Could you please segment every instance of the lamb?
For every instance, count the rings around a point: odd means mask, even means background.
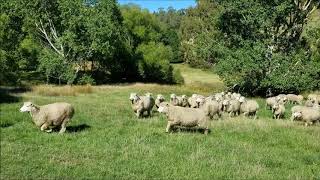
[[[272,108],[273,118],[275,119],[279,119],[284,117],[285,112],[285,108],[284,104],[280,103],[277,103],[273,105]]]
[[[164,96],[160,94],[158,94],[156,100],[155,101],[155,105],[157,109],[160,107],[160,103],[164,102],[165,100]]]
[[[162,113],[166,114],[168,121],[166,129],[167,134],[173,126],[194,127],[196,127],[201,128],[205,130],[204,133],[208,135],[209,123],[209,117],[203,109],[187,108],[175,106],[167,104],[168,105],[162,106],[161,105],[158,109],[159,112]]]
[[[137,114],[136,115],[138,118],[142,116],[144,112],[147,112],[148,116],[151,116],[151,111],[155,103],[155,101],[152,96],[151,94],[146,94],[146,96],[139,96],[135,93],[131,93],[129,99],[131,102],[133,111]]]
[[[74,109],[72,105],[68,103],[62,102],[55,103],[42,106],[38,106],[34,104],[31,102],[24,102],[23,106],[20,108],[20,112],[29,112],[36,126],[39,127],[41,131],[52,132],[52,128],[59,126],[61,126],[59,133],[63,133],[66,131],[66,127],[67,123],[71,120],[74,114]]]
[[[290,103],[295,104],[295,103],[298,104],[302,104],[303,99],[304,99],[302,95],[288,94],[287,93],[286,97]]]
[[[240,104],[239,100],[233,99],[231,100],[226,100],[223,102],[224,108],[225,111],[229,113],[229,117],[231,117],[233,113],[233,116],[239,115],[240,113]]]
[[[257,118],[257,114],[259,107],[258,103],[254,100],[246,100],[245,98],[241,97],[239,101],[241,105],[240,106],[240,112],[241,112],[245,115],[243,116],[249,115],[247,116],[253,115],[255,120]]]
[[[306,126],[310,125],[318,121],[320,121],[320,111],[316,110],[317,109],[311,108],[306,107],[298,111],[293,113],[292,118],[293,116],[293,121],[294,119],[299,120],[301,120],[305,122],[305,126]]]

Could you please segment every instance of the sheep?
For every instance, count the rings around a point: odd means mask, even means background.
[[[160,107],[160,103],[164,102],[165,100],[164,96],[160,94],[158,94],[156,100],[155,101],[155,105],[157,109]]]
[[[309,100],[318,100],[316,101],[320,102],[320,95],[314,94],[309,94],[307,98]]]
[[[305,106],[308,107],[313,107],[314,105],[314,101],[312,100],[308,100],[305,102]]]
[[[280,103],[277,103],[273,105],[272,108],[273,118],[275,119],[279,119],[284,117],[285,112],[285,108],[284,104]]]
[[[194,127],[196,127],[201,128],[205,130],[204,133],[208,135],[209,125],[209,117],[203,109],[187,108],[175,106],[168,104],[164,105],[166,106],[161,106],[158,108],[158,112],[166,114],[168,121],[166,129],[167,134],[173,126]]]
[[[241,112],[245,115],[243,116],[249,115],[247,116],[254,115],[254,119],[258,118],[257,117],[257,113],[259,109],[259,107],[258,103],[254,100],[247,100],[243,97],[241,97],[239,101],[241,105],[240,106],[240,112]]]
[[[233,99],[231,100],[226,100],[223,102],[224,108],[225,111],[229,113],[229,117],[231,117],[233,113],[233,116],[239,115],[240,113],[240,104],[239,100]]]
[[[272,109],[273,105],[274,105],[278,102],[279,98],[277,97],[270,97],[266,99],[266,107],[265,105],[266,109],[270,108],[268,109]]]
[[[309,108],[301,105],[295,105],[297,106],[293,106],[291,109],[291,112],[292,116],[291,117],[291,121],[295,121],[293,120],[295,119],[293,115],[294,115],[294,113],[298,112],[306,108]]]
[[[213,119],[213,116],[216,115],[219,117],[217,118],[221,118],[222,113],[221,108],[221,103],[218,102],[214,100],[208,100],[199,108],[202,108],[206,113],[207,114],[209,115],[210,119]]]
[[[148,116],[151,116],[151,111],[155,103],[155,101],[152,96],[151,94],[146,94],[146,96],[139,96],[135,93],[131,93],[129,99],[131,102],[133,111],[137,114],[136,115],[138,118],[142,116],[144,112],[147,112]]]
[[[236,99],[240,99],[241,95],[240,93],[232,93],[231,98],[231,99],[236,100]]]
[[[293,104],[296,104],[294,103],[298,104],[302,104],[303,99],[304,99],[302,95],[288,94],[287,93],[286,97],[289,102]]]
[[[181,97],[182,101],[181,106],[184,107],[189,107],[188,98],[186,95],[182,95]]]
[[[318,121],[320,121],[320,111],[317,110],[313,108],[304,107],[306,108],[301,109],[296,112],[295,111],[292,115],[294,121],[294,119],[299,120],[301,120],[305,122],[305,126],[311,125],[312,124]]]
[[[61,126],[59,133],[63,133],[66,131],[66,127],[67,123],[71,120],[74,114],[74,109],[72,105],[68,103],[62,102],[55,103],[42,106],[38,106],[34,104],[31,102],[24,102],[23,106],[20,108],[20,112],[29,112],[36,126],[39,127],[41,131],[52,132],[52,128],[59,126]]]
[[[197,108],[198,106],[197,99],[200,98],[204,98],[204,96],[196,94],[193,94],[189,99],[188,97],[188,101],[189,107],[193,108]]]

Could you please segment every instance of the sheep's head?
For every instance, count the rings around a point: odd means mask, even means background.
[[[199,96],[196,100],[197,106],[198,107],[202,106],[205,102],[205,99],[203,98],[199,98]]]
[[[158,112],[166,114],[168,113],[168,109],[170,105],[168,104],[170,103],[164,102],[162,103],[161,103],[158,109]]]
[[[157,99],[161,101],[161,102],[165,100],[164,96],[160,94],[158,94],[157,97]]]
[[[176,94],[171,94],[170,97],[170,99],[176,99],[177,95],[176,97]]]
[[[300,119],[302,116],[302,112],[300,111],[296,112],[293,113],[293,118],[296,119]]]
[[[246,98],[242,96],[239,98],[239,102],[242,103],[246,101],[245,99]]]
[[[196,98],[198,95],[196,94],[192,94],[192,98]]]
[[[20,112],[28,112],[32,111],[32,109],[36,106],[31,102],[24,102],[23,106],[20,108]]]
[[[138,93],[131,93],[129,99],[131,102],[133,104],[139,100],[140,99],[138,95],[136,94]]]

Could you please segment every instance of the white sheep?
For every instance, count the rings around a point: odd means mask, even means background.
[[[285,108],[284,104],[280,103],[277,103],[273,105],[272,108],[273,118],[275,119],[279,119],[284,117],[285,112]]]
[[[231,115],[235,116],[240,114],[240,107],[241,105],[239,101],[240,100],[234,99],[230,100],[224,100],[223,103],[224,107],[223,109],[227,112],[229,113],[229,117],[233,116]]]
[[[304,98],[302,95],[288,94],[287,93],[286,97],[289,102],[293,104],[302,104],[302,102]]]
[[[189,108],[180,107],[171,105],[169,104],[165,104],[167,105],[162,105],[158,108],[158,112],[166,114],[168,121],[166,129],[167,134],[173,126],[192,127],[197,127],[205,130],[204,133],[206,134],[208,133],[209,125],[209,117],[203,109]]]
[[[74,108],[68,103],[62,102],[50,104],[42,106],[38,106],[34,104],[31,102],[24,102],[23,106],[20,108],[20,112],[29,112],[36,126],[40,127],[41,131],[52,132],[52,128],[59,126],[61,126],[59,133],[64,133],[66,130],[66,126],[69,121],[70,121],[74,114]]]
[[[151,112],[153,107],[155,103],[155,101],[151,95],[152,94],[146,94],[146,96],[139,96],[135,93],[131,93],[129,99],[131,102],[133,111],[137,114],[136,115],[138,118],[142,116],[144,112],[147,112],[148,116],[151,116]]]
[[[165,100],[164,96],[160,94],[158,94],[156,100],[155,99],[155,104],[156,108],[159,108],[160,107],[160,103],[164,102]]]
[[[239,101],[241,105],[240,106],[240,112],[244,114],[244,116],[248,115],[249,117],[250,115],[254,116],[254,119],[258,118],[257,117],[257,113],[259,109],[259,107],[258,103],[254,100],[247,100],[243,97],[241,97]]]
[[[317,111],[319,110],[312,108],[306,107],[292,114],[293,120],[301,120],[305,122],[305,126],[311,125],[312,124],[318,121],[320,121],[320,111]]]

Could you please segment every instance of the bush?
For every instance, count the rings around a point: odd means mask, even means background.
[[[78,80],[78,84],[81,85],[94,85],[95,84],[95,80],[89,75],[85,74]]]
[[[147,44],[142,44],[137,48],[136,53],[139,57],[138,68],[139,73],[143,81],[148,82],[170,83],[174,83],[173,74],[173,68],[170,64],[170,60],[172,59],[173,55],[171,48],[168,46],[166,46],[161,43],[150,42]]]
[[[314,90],[318,88],[320,80],[319,76],[320,72],[320,62],[311,61],[303,52],[295,51],[287,54],[281,53],[273,53],[268,59],[267,56],[268,49],[262,44],[256,43],[252,45],[247,44],[242,48],[238,48],[234,50],[226,51],[224,58],[220,60],[216,67],[216,71],[223,79],[229,89],[250,95],[265,95],[266,89],[271,88],[274,93],[298,93],[307,90]]]

